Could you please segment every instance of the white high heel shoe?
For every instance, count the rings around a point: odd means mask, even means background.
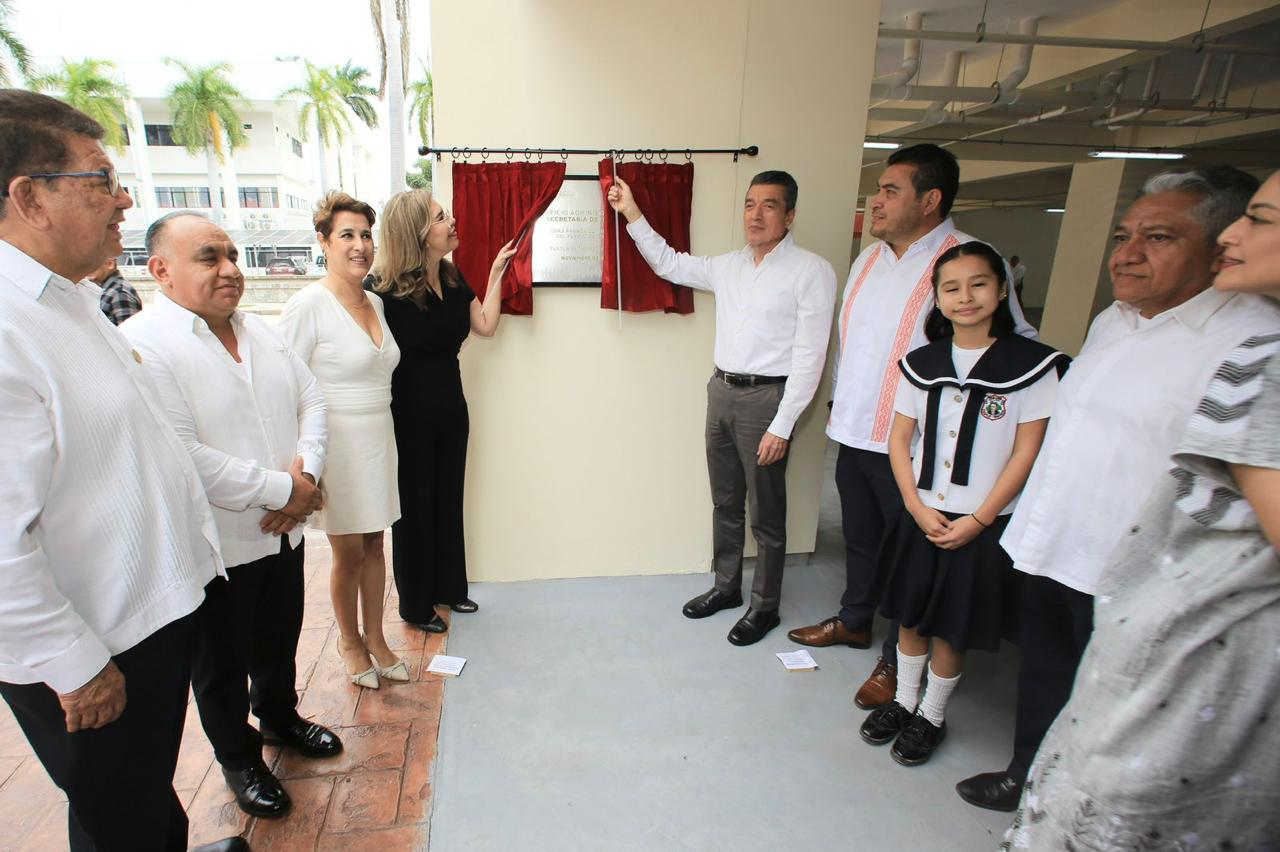
[[[409,682],[410,678],[409,671],[405,662],[401,659],[397,659],[395,663],[387,667],[383,667],[378,664],[376,659],[370,654],[374,669],[379,677],[394,683],[404,683]]]
[[[356,674],[348,674],[351,683],[359,687],[369,689],[379,689],[381,685],[379,679],[379,669],[375,662],[370,658],[371,664],[369,668]],[[337,647],[340,657],[342,656],[342,638],[339,634],[337,638]]]

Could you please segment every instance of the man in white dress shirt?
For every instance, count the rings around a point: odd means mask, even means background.
[[[889,571],[877,558],[881,543],[903,511],[903,502],[889,463],[887,444],[899,380],[898,359],[927,343],[923,324],[935,306],[931,277],[936,258],[952,247],[975,239],[957,229],[949,215],[959,187],[959,166],[953,154],[933,144],[921,144],[894,151],[878,181],[878,191],[871,203],[870,231],[881,240],[859,254],[851,268],[837,320],[838,343],[833,404],[826,434],[839,445],[835,478],[841,501],[843,533],[846,546],[846,586],[837,615],[788,633],[793,642],[814,646],[846,645],[866,649],[872,642],[872,624]],[[867,710],[889,703],[895,697],[897,624],[892,624],[883,642],[881,657],[871,675],[856,693],[855,704]],[[1009,303],[1019,335],[1035,337],[1037,332],[1026,322],[1015,294],[1010,292]]]
[[[740,606],[746,501],[750,501],[752,527],[758,550],[749,610],[732,629],[727,639],[737,645],[752,645],[780,623],[778,613],[786,549],[786,456],[795,423],[812,399],[821,376],[831,324],[835,284],[833,268],[826,260],[797,246],[791,232],[798,190],[794,179],[784,171],[767,171],[754,176],[744,201],[744,227],[747,245],[739,251],[714,257],[700,257],[676,252],[644,219],[626,183],[619,179],[609,193],[610,204],[628,220],[627,229],[645,260],[659,276],[675,283],[714,292],[716,305],[715,372],[708,385],[706,446],[713,505],[714,589],[689,601],[682,612],[689,618],[702,618],[726,608]]]
[[[1013,759],[1005,771],[980,774],[957,784],[957,793],[972,804],[996,810],[1015,810],[1032,759],[1043,737],[1068,698],[1095,618],[1106,618],[1106,599],[1092,597],[1109,555],[1125,535],[1140,532],[1129,524],[1170,464],[1170,456],[1214,370],[1230,351],[1252,335],[1280,331],[1280,311],[1263,297],[1212,290],[1218,234],[1241,215],[1259,182],[1229,166],[1169,171],[1151,178],[1115,228],[1109,266],[1116,301],[1094,320],[1082,348],[1062,382],[1046,438],[1001,543],[1025,577],[1020,611],[1021,653]]]
[[[190,456],[170,426],[152,384],[129,345],[99,309],[96,289],[78,282],[121,249],[119,225],[131,204],[100,142],[104,131],[95,121],[53,98],[17,90],[0,90],[0,589],[0,691],[48,773],[68,797],[68,840],[71,850],[185,850],[188,822],[172,784],[185,717],[195,623],[206,586],[223,572],[214,520]],[[243,839],[230,838],[210,848],[245,849]]]
[[[202,215],[182,210],[158,219],[147,231],[148,270],[161,287],[151,309],[131,318],[119,328],[141,353],[176,431],[191,454],[213,508],[229,580],[211,584],[198,618],[193,684],[201,719],[227,783],[242,809],[255,816],[280,817],[290,809],[290,797],[262,760],[263,742],[287,745],[311,757],[335,756],[343,747],[335,733],[298,717],[295,656],[303,615],[303,528],[297,524],[321,504],[316,482],[323,471],[327,442],[325,398],[311,372],[264,320],[237,310],[244,284],[234,244],[225,232]],[[261,732],[247,722],[250,708],[260,721]]]

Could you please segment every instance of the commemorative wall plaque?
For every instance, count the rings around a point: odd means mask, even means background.
[[[534,230],[532,253],[532,271],[534,285],[556,285],[599,286],[602,278],[603,204],[598,178],[594,176],[566,176],[559,192],[546,211],[537,221]]]

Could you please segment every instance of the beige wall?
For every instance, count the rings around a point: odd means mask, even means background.
[[[879,4],[823,0],[792,5],[756,0],[651,1],[644,7],[587,0],[476,0],[431,4],[437,143],[445,147],[732,147],[759,144],[762,155],[735,164],[729,156],[696,158],[692,245],[702,255],[730,251],[742,245],[740,200],[753,173],[770,167],[790,170],[801,185],[796,239],[831,260],[842,283],[847,268]],[[712,367],[714,303],[699,295],[692,317],[625,314],[620,331],[616,313],[598,309],[599,290],[538,288],[533,318],[506,317],[494,341],[473,341],[463,352],[463,374],[472,414],[466,509],[470,577],[481,580],[705,571],[710,563],[710,504],[702,442],[706,381]],[[826,384],[797,430],[790,466],[789,551],[812,551],[822,471]],[[448,159],[437,166],[436,190],[446,201],[451,194]],[[595,173],[595,158],[571,158],[569,173]]]
[[[953,214],[956,225],[963,231],[992,244],[1006,257],[1017,254],[1027,267],[1022,302],[1029,307],[1043,307],[1056,251],[1063,215],[1045,212],[1043,208],[994,208]]]

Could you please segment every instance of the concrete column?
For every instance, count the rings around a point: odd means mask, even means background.
[[[131,219],[145,229],[157,216],[156,207],[155,187],[145,132],[145,121],[139,105],[136,99],[130,98],[126,102],[126,111],[128,120],[130,139],[130,152],[132,156],[137,186],[137,197],[133,198],[139,214]],[[135,227],[131,221],[130,227]]]
[[[239,186],[237,173],[234,160],[235,155],[228,140],[224,138],[224,149],[226,153],[226,161],[221,164],[222,176],[222,187],[226,196],[224,206],[225,228],[229,230],[237,230],[243,228],[241,210],[238,193]]]
[[[1040,333],[1046,343],[1073,355],[1078,353],[1093,318],[1113,301],[1107,262],[1114,226],[1140,190],[1143,182],[1162,167],[1158,164],[1120,160],[1099,160],[1074,165],[1047,293]]]

